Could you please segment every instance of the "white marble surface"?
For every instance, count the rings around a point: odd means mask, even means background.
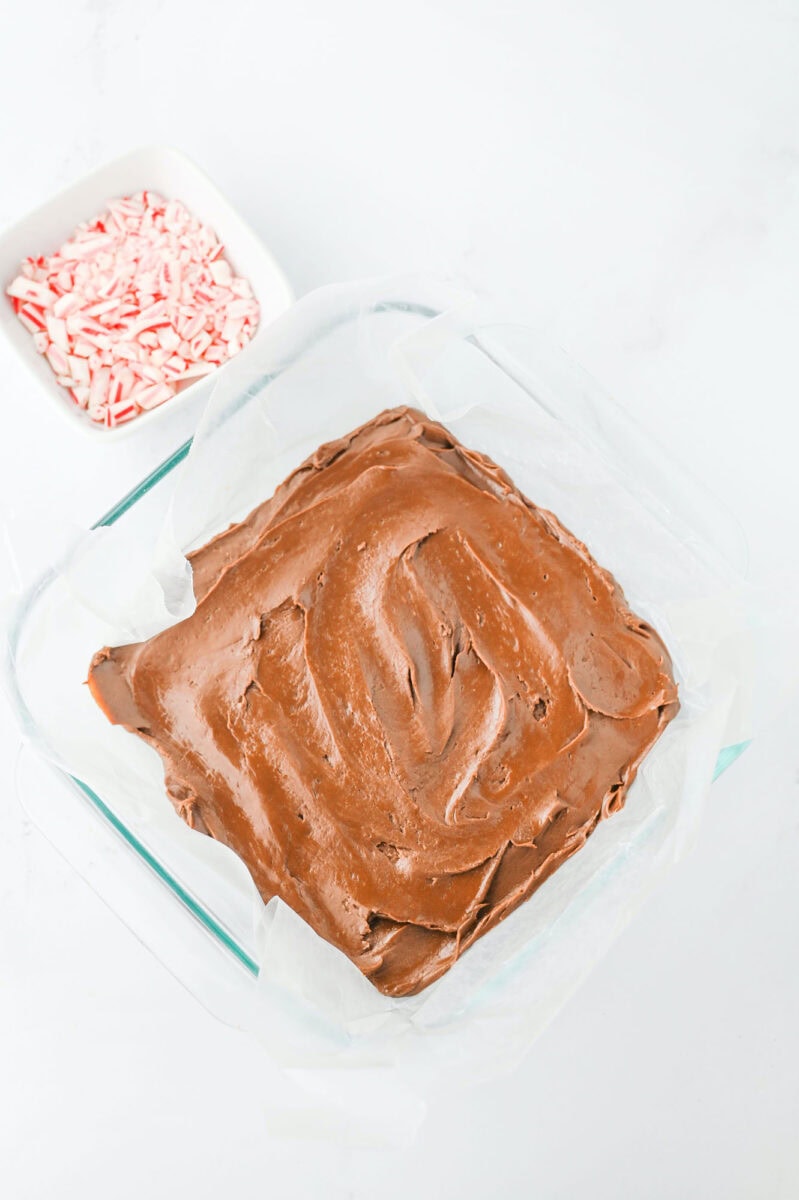
[[[507,299],[522,318],[539,320],[676,454],[710,482],[746,529],[756,574],[780,564],[796,584],[799,535],[797,332],[799,325],[799,7],[795,0],[564,3],[410,0],[396,5],[322,1],[128,4],[47,0],[6,7],[0,50],[0,224],[6,224],[93,166],[140,142],[172,141],[206,168],[272,246],[298,293],[332,280],[414,268],[452,272]],[[204,1014],[24,820],[13,796],[14,732],[4,712],[0,726],[3,827],[0,855],[0,1192],[14,1200],[168,1197],[440,1197],[787,1198],[799,1195],[799,964],[795,940],[799,907],[799,751],[793,713],[762,737],[713,790],[699,843],[513,1075],[432,1112],[414,1154],[280,1145],[270,1134],[256,1047]],[[116,448],[91,445],[48,417],[26,374],[3,354],[2,514],[52,512],[89,522],[186,435],[188,413]]]

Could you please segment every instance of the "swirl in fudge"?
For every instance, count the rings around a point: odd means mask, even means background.
[[[416,410],[388,410],[341,440],[323,446],[246,518],[191,555],[197,604],[194,615],[140,644],[102,649],[92,661],[88,683],[105,714],[149,742],[163,758],[168,795],[187,823],[232,847],[247,864],[264,899],[277,894],[388,995],[415,994],[445,972],[466,948],[526,898],[585,842],[599,821],[621,807],[638,765],[679,707],[669,656],[654,629],[630,612],[618,583],[554,517],[524,498],[501,469]]]

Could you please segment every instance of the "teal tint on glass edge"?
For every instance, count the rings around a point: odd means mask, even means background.
[[[714,782],[747,748],[751,743],[747,740],[731,746],[725,747],[720,751],[714,772],[713,778]]]

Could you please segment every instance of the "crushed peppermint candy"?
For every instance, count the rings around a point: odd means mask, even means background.
[[[256,332],[260,310],[247,281],[234,275],[215,233],[195,217],[178,200],[166,200],[152,191],[112,200],[103,214],[81,225],[52,256],[27,257],[7,291],[19,319],[32,334],[36,350],[45,356],[57,379],[92,420],[110,429],[164,403],[198,378],[208,374],[241,350]]]

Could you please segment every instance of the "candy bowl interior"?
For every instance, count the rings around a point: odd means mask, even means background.
[[[146,427],[215,382],[228,363],[185,385],[161,406],[139,413],[133,420],[109,428],[93,420],[74,401],[68,391],[59,384],[47,358],[38,353],[32,335],[19,320],[5,291],[19,272],[24,257],[53,253],[80,223],[91,219],[105,208],[109,200],[148,189],[182,202],[192,215],[211,227],[224,246],[224,254],[235,274],[247,280],[260,307],[260,322],[250,342],[234,357],[239,358],[259,344],[269,323],[289,307],[293,299],[291,288],[272,254],[203,171],[177,149],[161,145],[139,148],[92,173],[53,198],[0,235],[0,284],[4,293],[0,305],[0,332],[40,385],[37,390],[48,400],[50,409],[93,438],[116,439]]]

